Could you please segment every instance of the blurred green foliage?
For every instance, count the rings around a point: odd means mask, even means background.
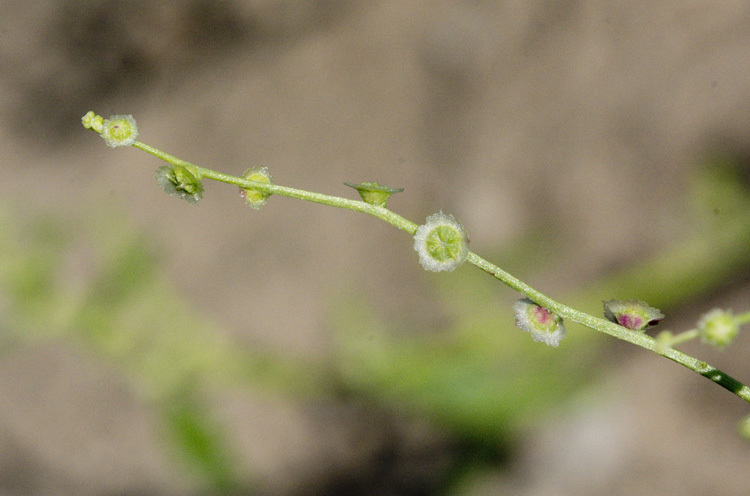
[[[330,313],[330,326],[336,348],[331,364],[304,363],[264,351],[241,349],[203,315],[199,315],[159,271],[159,257],[149,242],[108,205],[81,212],[29,213],[6,205],[0,209],[0,309],[4,332],[0,339],[3,351],[41,339],[66,339],[118,368],[163,414],[171,439],[190,465],[220,494],[234,490],[236,474],[228,455],[228,436],[211,417],[201,400],[203,392],[222,387],[263,387],[298,397],[330,396],[345,391],[349,396],[428,418],[459,436],[485,446],[501,444],[514,433],[565,405],[571,394],[585,386],[601,366],[596,351],[602,342],[599,334],[573,326],[559,349],[545,347],[514,328],[510,306],[497,298],[508,289],[485,274],[468,266],[450,276],[427,274],[439,288],[448,324],[438,332],[395,333],[398,323],[386,320],[357,295],[339,298]],[[550,295],[577,308],[600,314],[602,299],[637,297],[665,310],[722,284],[731,273],[747,269],[750,251],[750,203],[746,186],[732,165],[717,161],[698,175],[692,196],[695,228],[662,254],[568,295]],[[500,265],[519,275],[538,260],[549,259],[550,243],[534,232],[513,246],[498,250]]]
[[[218,388],[256,386],[301,396],[314,394],[321,382],[315,374],[313,365],[299,363],[269,352],[243,349],[237,346],[215,325],[197,312],[159,272],[159,257],[151,245],[112,205],[79,212],[29,214],[27,210],[0,207],[0,291],[3,352],[41,340],[62,339],[71,342],[97,359],[119,370],[130,379],[134,391],[152,403],[164,416],[167,436],[187,465],[215,491],[222,494],[234,491],[236,475],[227,453],[227,433],[223,432],[202,400],[206,394]]]

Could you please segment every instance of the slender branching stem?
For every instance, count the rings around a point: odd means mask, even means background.
[[[710,379],[750,403],[750,388],[728,375],[705,362],[670,347],[664,347],[655,339],[641,332],[634,331],[609,321],[577,310],[558,302],[534,289],[496,266],[475,254],[470,252],[468,261],[545,308],[567,320],[571,321],[610,335],[656,353],[672,360]]]
[[[179,165],[190,168],[202,177],[238,186],[244,188],[251,188],[270,194],[289,197],[369,214],[411,234],[416,232],[418,225],[383,207],[379,207],[362,201],[327,195],[271,184],[247,180],[240,177],[229,175],[195,165],[163,152],[139,141],[137,141],[132,145],[173,165]]]
[[[720,385],[746,401],[750,404],[750,388],[725,373],[706,363],[673,348],[673,345],[697,337],[694,330],[672,337],[666,343],[641,332],[632,330],[609,321],[574,309],[552,299],[470,251],[466,260],[541,306],[566,320],[574,322],[646,349],[672,360]],[[195,165],[165,153],[139,141],[135,141],[132,145],[157,157],[171,164],[188,168],[197,176],[260,191],[269,194],[289,197],[369,214],[411,234],[415,234],[419,226],[384,207],[378,206],[361,201],[320,194],[273,184],[247,180],[240,177],[225,174]],[[741,323],[750,323],[750,312],[737,317]]]

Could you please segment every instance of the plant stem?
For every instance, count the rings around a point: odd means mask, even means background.
[[[526,296],[537,304],[566,319],[626,341],[668,358],[709,379],[750,403],[750,388],[725,373],[706,363],[673,348],[661,346],[657,340],[641,332],[636,332],[604,319],[595,317],[567,306],[552,299],[536,290],[484,259],[470,251],[467,260],[512,288]]]
[[[700,331],[697,329],[690,329],[692,330],[685,331],[675,335],[672,335],[665,339],[665,344],[670,347],[687,342],[696,338],[700,336]],[[659,340],[658,337],[657,335],[657,340]]]
[[[668,358],[709,379],[750,403],[750,388],[725,373],[706,363],[662,343],[644,333],[631,330],[611,322],[574,309],[552,299],[470,251],[466,260],[541,306],[565,319],[618,338]],[[418,225],[394,213],[386,208],[373,205],[365,202],[327,195],[271,184],[247,180],[239,177],[225,174],[198,166],[165,153],[137,140],[133,146],[149,153],[173,165],[179,165],[190,169],[200,177],[235,185],[242,188],[259,190],[264,193],[289,197],[369,214],[411,234],[415,234]],[[743,322],[750,322],[750,312],[741,316]]]
[[[364,213],[374,216],[400,229],[413,234],[417,231],[418,225],[383,207],[379,207],[365,202],[327,195],[271,184],[247,180],[239,177],[225,174],[195,165],[165,153],[141,142],[137,141],[132,145],[173,165],[180,165],[191,169],[201,177],[235,185],[242,188],[250,188],[275,195],[284,196]]]

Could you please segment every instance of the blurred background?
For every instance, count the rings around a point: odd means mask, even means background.
[[[640,2],[384,0],[207,0],[98,2],[87,0],[4,1],[0,6],[0,141],[3,151],[0,213],[0,495],[451,495],[748,494],[750,446],[736,435],[737,421],[749,411],[745,403],[709,381],[663,358],[571,323],[559,349],[544,347],[514,327],[510,306],[519,296],[469,264],[450,274],[428,274],[419,266],[409,235],[368,216],[275,196],[258,212],[243,205],[234,187],[210,182],[198,208],[163,194],[154,182],[157,159],[135,149],[111,149],[79,123],[85,112],[135,115],[144,142],[198,164],[235,175],[252,166],[267,166],[278,184],[356,198],[342,182],[374,181],[406,190],[390,199],[389,208],[416,222],[439,210],[452,213],[467,226],[473,250],[553,297],[598,315],[602,300],[640,298],[667,313],[662,329],[687,330],[711,307],[750,310],[750,6],[743,0]],[[694,342],[681,348],[750,383],[750,337],[742,335],[723,353]]]

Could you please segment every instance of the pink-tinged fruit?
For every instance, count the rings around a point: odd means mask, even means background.
[[[611,300],[604,302],[604,314],[607,319],[626,328],[636,331],[643,331],[658,324],[665,316],[658,309],[651,307],[644,302],[639,300],[632,299],[628,300]]]
[[[543,342],[550,346],[557,347],[566,334],[566,330],[562,322],[562,318],[545,308],[538,305],[529,299],[525,298],[515,302],[513,308],[515,315],[515,324],[524,331],[530,333],[533,340],[539,342]]]

